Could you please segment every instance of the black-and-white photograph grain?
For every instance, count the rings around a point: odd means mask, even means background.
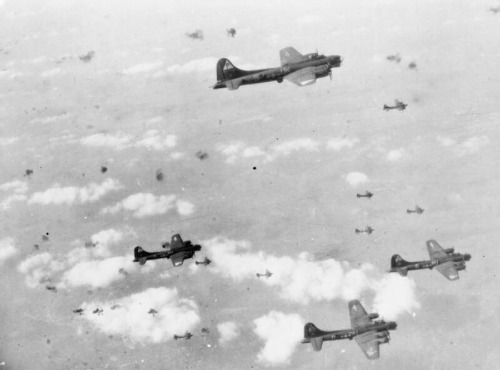
[[[160,0],[0,0],[0,370],[35,369],[194,369],[387,369],[497,369],[500,363],[499,272],[500,149],[500,1],[404,0],[182,1]]]

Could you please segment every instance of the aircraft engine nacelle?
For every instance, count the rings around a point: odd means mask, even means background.
[[[448,249],[444,249],[444,253],[445,252],[449,254],[454,252],[454,248],[446,248]]]
[[[380,316],[379,315],[378,313],[370,313],[369,315],[368,313],[368,318],[371,319],[376,319]]]
[[[457,264],[456,263],[455,267],[457,271],[463,270],[467,269],[466,268],[465,264],[461,263]]]
[[[330,73],[330,69],[328,66],[324,65],[325,66],[319,66],[314,69],[314,72],[317,78],[325,77],[329,75]]]
[[[386,337],[376,339],[376,341],[377,341],[382,344],[387,343],[389,343],[390,340],[389,337],[385,336]]]

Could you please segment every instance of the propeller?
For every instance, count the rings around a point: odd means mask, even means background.
[[[332,80],[332,71],[333,70],[329,69],[328,74],[330,78],[331,82]]]

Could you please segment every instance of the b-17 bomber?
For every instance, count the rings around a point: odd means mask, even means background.
[[[263,277],[270,278],[273,274],[273,273],[266,269],[266,272],[262,274],[258,273],[256,275],[258,278]]]
[[[246,85],[274,81],[281,83],[285,79],[299,86],[304,86],[314,84],[317,78],[329,76],[332,78],[331,72],[332,68],[340,67],[343,58],[337,55],[328,56],[320,55],[317,52],[303,55],[291,46],[280,50],[281,67],[247,71],[239,69],[233,65],[229,59],[223,58],[218,61],[216,68],[217,80],[216,84],[212,86],[214,89],[227,88],[230,90],[236,90],[242,85]]]
[[[386,111],[396,109],[394,110],[398,110],[402,111],[406,109],[407,105],[407,104],[404,103],[396,99],[395,98],[394,105],[395,106],[389,106],[384,104],[383,109]]]
[[[356,196],[358,198],[366,198],[370,199],[373,195],[374,194],[368,191],[364,191],[366,192],[363,194],[361,194],[357,193]]]
[[[363,233],[368,235],[372,233],[375,230],[372,227],[368,226],[363,230],[361,230],[356,228],[355,231],[356,234],[361,234]]]
[[[181,266],[185,259],[193,258],[194,253],[201,250],[201,245],[193,244],[189,240],[184,242],[179,234],[174,234],[171,239],[171,243],[165,243],[161,246],[166,249],[165,251],[151,252],[146,252],[139,246],[135,247],[134,252],[134,258],[133,262],[139,262],[140,265],[144,265],[149,260],[165,258],[170,259],[175,267]]]
[[[430,260],[426,261],[410,262],[406,261],[398,254],[392,256],[391,261],[391,269],[387,272],[396,272],[403,276],[407,276],[408,271],[412,270],[429,269],[433,269],[434,267],[449,280],[455,280],[459,279],[458,271],[465,270],[467,261],[470,261],[472,255],[468,254],[455,253],[453,248],[449,248],[445,249],[440,246],[436,240],[429,240],[426,242],[429,255],[430,255]]]
[[[332,331],[324,331],[319,329],[312,323],[307,323],[304,328],[304,338],[301,343],[310,343],[315,351],[320,351],[324,341],[330,341],[344,339],[355,339],[363,352],[368,359],[375,359],[379,358],[379,345],[390,341],[390,330],[394,330],[398,327],[396,322],[386,322],[383,320],[375,320],[380,316],[376,313],[372,313],[368,314],[362,305],[358,300],[353,300],[348,303],[351,325],[351,329],[338,330]]]
[[[186,332],[183,336],[175,335],[174,336],[174,340],[181,339],[189,340],[193,335],[187,331]]]
[[[196,32],[190,33],[186,33],[186,36],[192,39],[198,39],[203,40],[203,31],[198,29],[194,31]]]
[[[204,260],[200,262],[201,261],[195,261],[195,264],[198,265],[209,265],[212,261],[208,258],[206,256]]]
[[[74,313],[81,315],[82,315],[84,310],[83,308],[80,308],[73,310],[73,314]]]
[[[422,214],[424,211],[424,209],[423,209],[417,205],[416,205],[414,210],[407,209],[406,212],[409,214],[414,213],[418,214]]]
[[[225,31],[227,31],[227,35],[234,38],[236,34],[236,30],[234,28],[230,28]]]

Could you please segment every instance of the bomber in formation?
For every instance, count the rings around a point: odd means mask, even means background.
[[[368,359],[375,359],[379,358],[379,345],[390,341],[390,330],[394,330],[398,327],[396,322],[386,322],[383,320],[375,320],[380,316],[376,313],[372,313],[368,314],[358,299],[348,302],[351,325],[351,329],[338,330],[332,331],[324,331],[319,329],[312,323],[307,323],[304,328],[304,338],[301,343],[310,343],[315,351],[321,351],[323,342],[344,339],[355,339],[363,352]]]
[[[396,99],[395,98],[394,104],[393,106],[389,106],[384,104],[383,108],[385,111],[392,110],[397,110],[402,111],[406,109],[407,105],[407,104],[404,103]]]
[[[449,280],[455,280],[459,279],[458,271],[465,270],[467,261],[470,261],[472,255],[468,254],[455,253],[453,248],[443,249],[436,240],[429,240],[426,242],[430,260],[426,261],[410,262],[404,260],[401,256],[397,254],[392,256],[391,261],[391,268],[388,272],[396,272],[403,276],[407,276],[409,270],[431,269],[435,268]]]
[[[229,59],[223,58],[219,60],[216,67],[217,79],[216,85],[211,86],[215,89],[226,88],[230,90],[235,90],[244,85],[275,81],[281,83],[285,79],[299,86],[304,86],[314,84],[317,78],[329,76],[332,78],[331,70],[341,66],[342,58],[337,55],[326,56],[313,53],[303,55],[291,46],[280,50],[281,67],[245,71],[234,66]]]
[[[134,252],[134,258],[133,262],[139,262],[140,265],[144,265],[149,260],[165,258],[171,259],[172,262],[175,267],[182,265],[185,259],[193,258],[194,253],[201,250],[201,245],[193,244],[189,240],[184,242],[179,234],[174,234],[171,239],[171,243],[164,243],[162,246],[166,251],[150,252],[146,252],[139,246],[135,247]]]

